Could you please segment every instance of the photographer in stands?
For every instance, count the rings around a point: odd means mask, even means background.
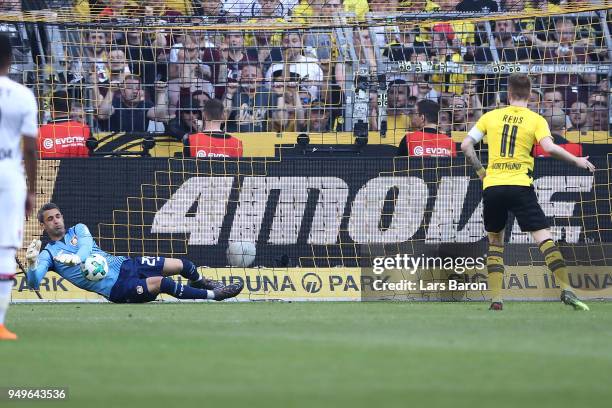
[[[70,118],[69,111],[70,101],[66,91],[57,91],[52,96],[50,103],[51,117],[51,121],[39,128],[39,152],[41,158],[87,157],[89,152],[86,146],[86,141],[90,136],[90,130],[88,126],[80,122],[75,121]]]
[[[186,156],[202,158],[238,158],[243,156],[243,146],[241,140],[224,132],[221,127],[225,119],[225,115],[223,103],[215,99],[212,99],[204,103],[204,115],[205,123],[204,130],[198,133],[189,135],[186,141]]]
[[[411,122],[416,130],[407,133],[400,143],[397,152],[397,156],[442,157],[456,157],[456,146],[453,140],[450,136],[438,133],[438,125],[440,106],[436,103],[429,100],[422,100],[417,103],[416,107],[411,116]]]

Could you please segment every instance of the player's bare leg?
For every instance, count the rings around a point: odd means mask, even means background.
[[[17,340],[17,335],[9,330],[4,324],[4,319],[9,306],[12,286],[13,286],[13,281],[10,279],[0,279],[0,340]],[[2,276],[0,273],[0,277]]]
[[[487,258],[488,286],[491,296],[491,301],[490,310],[503,310],[503,300],[501,294],[504,270],[503,258],[504,244],[504,237],[505,229],[503,229],[499,232],[489,232],[488,235],[489,245]]]
[[[12,278],[16,267],[14,259],[15,254],[15,250],[11,248],[0,248],[0,340],[17,340],[17,335],[6,328],[4,324],[7,311],[10,303],[11,293],[13,282]]]
[[[561,301],[565,304],[571,306],[576,310],[583,311],[588,311],[589,307],[577,298],[570,285],[566,263],[559,249],[553,240],[552,235],[549,229],[542,229],[531,233],[545,259],[546,265],[553,274],[556,282],[561,288]]]

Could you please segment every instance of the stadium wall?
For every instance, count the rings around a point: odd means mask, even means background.
[[[371,264],[373,257],[402,255],[447,257],[484,256],[486,249],[485,233],[481,218],[481,185],[463,159],[404,158],[386,159],[296,158],[279,161],[267,159],[220,161],[173,159],[69,159],[58,161],[59,168],[41,177],[54,179],[52,199],[63,211],[67,226],[80,222],[89,226],[99,245],[106,251],[119,255],[187,256],[197,264],[209,267],[207,273],[226,280],[239,277],[247,281],[246,299],[339,300],[385,298],[441,299],[441,294],[371,293],[366,290],[372,277]],[[612,284],[612,231],[610,183],[611,170],[610,157],[594,157],[593,161],[599,170],[593,175],[549,159],[536,159],[535,188],[571,270],[573,285],[591,292],[586,297],[612,297],[608,292]],[[505,262],[509,265],[506,284],[517,299],[550,299],[556,292],[536,246],[510,222]],[[256,269],[226,269],[226,248],[230,241],[249,241],[257,243]],[[55,300],[83,299],[83,293],[70,291],[66,282],[52,276],[46,288]],[[485,281],[485,271],[470,271],[461,278],[469,281]],[[486,296],[481,292],[460,291],[458,298],[480,299]],[[420,279],[442,281],[449,278],[424,271]],[[24,282],[17,282],[16,291],[25,289]],[[32,294],[23,293],[15,298],[29,299]]]

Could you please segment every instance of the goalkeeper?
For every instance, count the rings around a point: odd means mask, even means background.
[[[53,270],[79,288],[100,294],[113,303],[143,303],[155,300],[159,293],[165,293],[179,299],[206,299],[219,301],[237,296],[243,289],[243,283],[236,283],[225,286],[220,282],[204,278],[198,273],[195,265],[190,260],[158,257],[139,257],[133,258],[113,256],[101,250],[94,241],[87,227],[81,223],[66,230],[63,217],[57,205],[47,202],[38,212],[38,220],[51,240],[40,253],[41,242],[35,239],[27,249],[26,257],[28,265],[27,280],[29,287],[37,289],[47,270]],[[108,273],[102,280],[94,281],[86,279],[81,271],[81,264],[92,254],[101,254],[108,262]],[[188,285],[181,284],[168,277],[179,274],[188,280]]]
[[[561,301],[577,310],[589,310],[588,306],[578,299],[569,284],[567,268],[563,256],[553,240],[546,217],[538,202],[533,185],[534,159],[530,152],[537,141],[543,149],[554,157],[593,172],[596,168],[588,161],[588,157],[577,157],[554,144],[547,122],[544,118],[527,108],[531,91],[531,81],[526,74],[514,74],[508,78],[508,94],[509,106],[491,111],[482,116],[463,141],[461,147],[467,159],[472,165],[483,182],[483,218],[489,241],[487,264],[489,289],[492,297],[491,310],[503,310],[501,291],[504,270],[503,259],[505,229],[509,211],[514,214],[522,231],[529,231],[544,257],[546,264],[554,275],[556,282],[561,286]],[[488,138],[488,166],[486,171],[475,153],[474,145],[480,142],[486,134]]]

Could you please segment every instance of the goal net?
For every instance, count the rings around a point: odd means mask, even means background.
[[[486,270],[474,268],[458,273],[457,258],[483,258],[487,248],[482,218],[481,186],[456,145],[485,112],[507,104],[507,75],[527,72],[534,84],[528,107],[546,118],[556,142],[575,153],[590,155],[598,170],[591,175],[544,157],[536,145],[535,190],[571,269],[572,284],[591,297],[609,297],[612,229],[610,206],[610,43],[608,2],[491,2],[497,9],[462,10],[458,1],[367,2],[358,0],[278,1],[239,2],[124,1],[56,3],[1,13],[0,24],[21,48],[10,75],[33,89],[39,103],[41,124],[53,124],[62,105],[64,116],[87,125],[92,131],[91,159],[58,158],[60,140],[49,141],[48,158],[40,161],[38,205],[53,199],[62,208],[67,224],[86,223],[103,249],[115,255],[186,257],[207,268],[201,271],[223,280],[242,279],[248,283],[243,299],[485,299],[485,290],[373,290],[375,260],[405,255],[413,259],[452,258],[452,269],[435,263],[412,274],[408,268],[390,268],[391,279],[447,282],[451,275],[463,282],[485,282]],[[511,218],[507,226],[506,291],[517,299],[551,299],[556,289],[536,246]],[[211,98],[224,103],[226,131],[243,141],[243,159],[217,157],[189,145],[189,135],[205,131],[204,105]],[[256,242],[257,256],[251,268],[227,268],[226,247],[236,241]],[[433,101],[440,111],[427,125],[446,138],[413,143],[407,135],[424,128],[421,101]],[[49,300],[73,299],[76,295],[55,275],[49,275],[45,291]],[[26,222],[25,244],[42,232],[35,217]],[[477,147],[484,164],[487,157],[487,140]],[[121,158],[103,157],[129,154],[154,157]],[[36,295],[22,290],[15,297],[32,298]],[[98,299],[92,295],[78,292],[78,299]],[[17,289],[26,289],[19,274]]]

